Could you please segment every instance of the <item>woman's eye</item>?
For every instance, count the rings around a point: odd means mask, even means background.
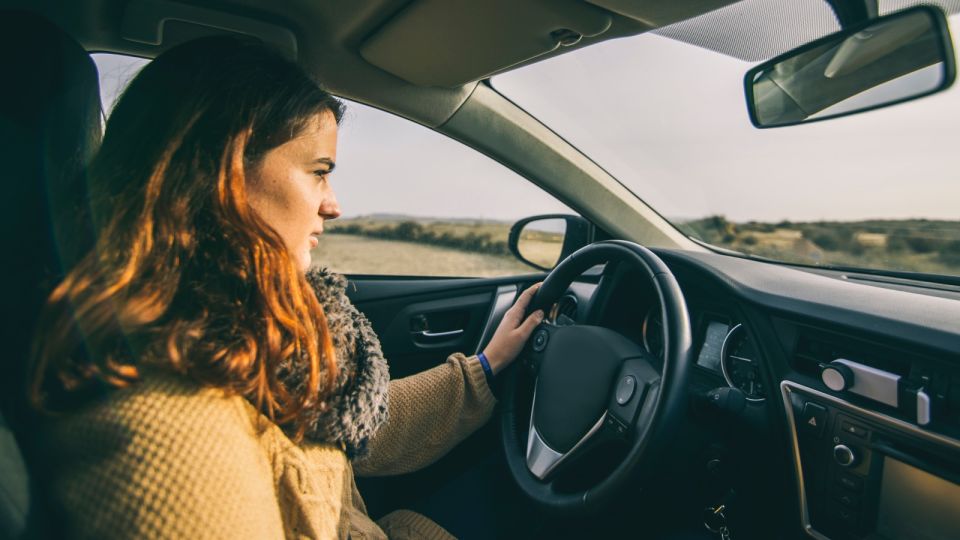
[[[316,170],[318,171],[314,171],[314,175],[318,177],[321,180],[326,180],[328,175],[330,174],[330,170]]]

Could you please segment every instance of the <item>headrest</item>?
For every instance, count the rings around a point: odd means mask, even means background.
[[[2,329],[4,353],[0,361],[0,404],[7,413],[7,419],[16,431],[20,419],[8,409],[24,396],[26,365],[37,315],[52,287],[78,255],[88,247],[90,238],[78,224],[77,216],[86,215],[83,209],[87,204],[85,181],[82,174],[101,137],[99,87],[96,66],[83,47],[58,28],[38,15],[22,11],[0,10],[0,73],[5,74],[0,89],[0,219],[3,223],[4,279],[0,280],[4,312]]]
[[[17,449],[29,449],[33,438],[29,428],[34,415],[26,405],[26,371],[38,313],[53,286],[89,244],[93,234],[83,227],[87,198],[83,173],[101,137],[98,74],[94,63],[84,49],[68,35],[39,16],[25,12],[0,10],[0,71],[4,76],[0,88],[0,219],[3,225],[4,279],[0,281],[4,324],[0,325],[4,351],[0,359],[0,419],[5,415],[10,427],[0,424],[0,537],[47,537],[51,526],[41,509],[44,505],[38,492],[29,488],[43,484],[42,474],[31,479]],[[29,458],[33,453],[26,451],[22,457]]]

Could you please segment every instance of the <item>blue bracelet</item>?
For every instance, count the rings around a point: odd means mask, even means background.
[[[479,352],[477,356],[483,370],[488,385],[493,385],[494,375],[488,361],[486,356],[483,352]]]

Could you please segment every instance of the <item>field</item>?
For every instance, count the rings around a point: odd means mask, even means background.
[[[774,259],[805,264],[878,268],[960,276],[960,221],[932,220],[873,220],[853,222],[731,222],[720,215],[678,223],[681,230],[710,244]],[[402,216],[378,216],[331,221],[313,260],[344,273],[399,275],[470,276],[500,276],[537,271],[518,260],[510,253],[507,243],[511,222],[427,219]],[[562,246],[562,234],[551,230],[525,231],[520,240],[520,250],[525,256],[543,266],[552,266]]]
[[[402,217],[360,218],[330,222],[318,248],[314,252],[314,261],[328,262],[329,266],[339,272],[393,275],[475,276],[491,277],[536,272],[536,269],[518,260],[509,250],[508,239],[511,223],[490,221],[413,219]],[[562,243],[562,233],[535,230],[524,232],[520,239],[521,252],[543,266],[550,267],[557,261]]]
[[[394,240],[384,240],[355,235],[335,234],[323,234],[319,245],[313,252],[314,263],[325,266],[336,272],[347,274],[375,274],[388,275],[472,277],[489,277],[530,273],[535,270],[512,257],[467,252],[455,249]]]

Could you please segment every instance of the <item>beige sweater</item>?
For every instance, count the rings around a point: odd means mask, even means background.
[[[339,447],[309,443],[296,444],[240,396],[226,397],[220,390],[204,388],[174,375],[151,374],[134,387],[114,392],[107,401],[57,419],[45,432],[54,480],[51,493],[67,515],[67,529],[77,538],[347,538],[446,537],[445,530],[413,512],[396,512],[385,517],[377,526],[367,515],[352,474],[376,476],[412,472],[435,461],[489,419],[495,402],[476,358],[456,354],[434,369],[389,383],[389,419],[370,442],[370,456],[351,464]]]

